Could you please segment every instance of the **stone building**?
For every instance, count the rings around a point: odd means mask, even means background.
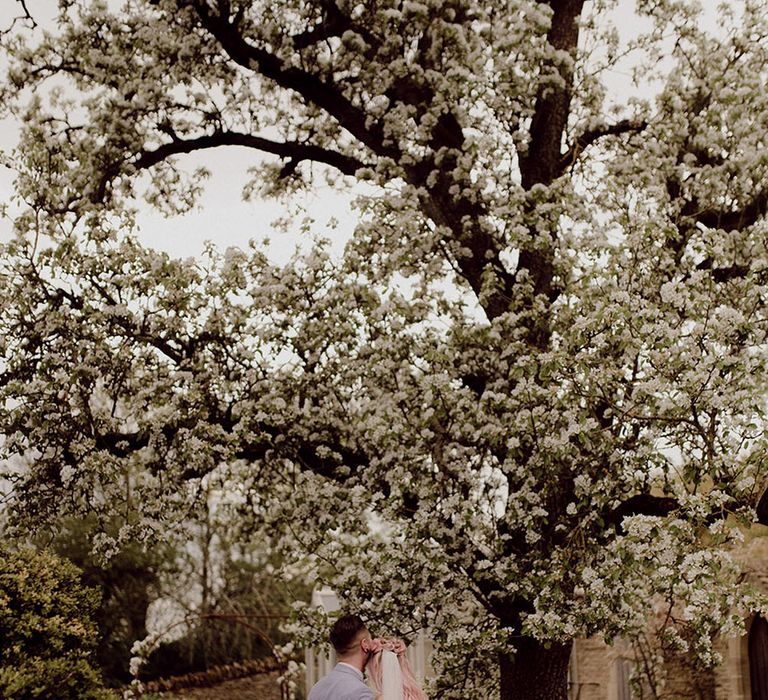
[[[683,654],[665,660],[666,682],[662,700],[768,700],[768,621],[760,615],[754,615],[745,621],[746,634],[739,638],[722,638],[716,643],[724,663],[713,669],[699,669]],[[628,644],[618,643],[610,647],[596,638],[575,641],[571,660],[570,677],[570,700],[632,700],[630,680],[639,662]],[[768,594],[768,536],[754,536],[737,554],[749,579]],[[653,698],[649,693],[640,700]]]
[[[720,640],[718,646],[724,662],[716,669],[698,670],[684,655],[666,660],[666,672],[667,682],[662,695],[663,700],[768,700],[768,621],[757,615],[748,621],[748,633],[740,638]],[[571,660],[570,679],[570,700],[632,700],[630,680],[638,664],[629,646],[619,643],[611,647],[596,638],[575,641]],[[654,697],[648,693],[642,699]]]

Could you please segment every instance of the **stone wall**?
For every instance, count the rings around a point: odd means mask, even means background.
[[[751,700],[747,635],[740,638],[720,639],[716,645],[723,658],[723,663],[715,669],[700,669],[695,667],[689,657],[678,655],[667,659],[666,666],[667,683],[662,696],[663,700]],[[572,659],[570,700],[631,700],[627,680],[630,669],[638,662],[628,644],[620,643],[610,646],[597,639],[576,640]],[[768,594],[768,527],[756,526],[750,538],[734,556],[741,562],[749,580]],[[752,620],[746,620],[747,631]]]
[[[629,700],[621,690],[627,686],[623,681],[628,674],[631,651],[627,645],[620,642],[610,646],[597,638],[578,639],[574,644],[571,660],[570,675],[570,692],[572,700]]]

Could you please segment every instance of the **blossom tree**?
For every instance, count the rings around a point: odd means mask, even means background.
[[[20,205],[15,238],[4,250],[0,320],[3,451],[24,461],[12,476],[16,521],[39,522],[62,510],[126,513],[124,538],[160,536],[216,481],[245,524],[269,528],[288,557],[311,553],[349,606],[366,609],[372,623],[406,636],[424,625],[433,631],[438,697],[565,698],[571,641],[578,636],[632,634],[661,601],[672,601],[665,635],[709,665],[716,662],[712,636],[737,629],[745,594],[725,547],[750,521],[765,476],[766,290],[768,8],[763,0],[722,7],[716,35],[701,31],[694,2],[639,0],[635,36],[626,39],[613,26],[611,0],[492,1],[202,0],[62,0],[53,31],[35,29],[32,3],[20,4],[20,21],[1,38],[10,66],[2,101],[25,125],[15,158]],[[143,248],[129,235],[139,194],[169,214],[193,207],[205,172],[185,172],[183,154],[225,146],[246,147],[259,154],[248,192],[280,197],[325,183],[359,191],[356,229],[339,259],[320,244],[277,266],[255,247],[183,262]],[[652,85],[654,98],[613,96],[606,82],[629,53],[638,93]]]

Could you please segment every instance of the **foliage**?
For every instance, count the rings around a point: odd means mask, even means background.
[[[181,642],[181,658],[188,657],[190,666],[187,670],[203,669],[222,664],[274,656],[279,648],[288,643],[289,639],[281,628],[288,618],[293,604],[298,600],[308,601],[310,597],[306,582],[298,581],[291,585],[286,583],[277,566],[268,562],[264,554],[243,560],[227,561],[215,596],[200,613],[190,632]]]
[[[298,600],[309,600],[311,589],[304,570],[282,567],[279,556],[268,550],[262,533],[246,533],[241,526],[243,521],[214,496],[204,502],[185,525],[186,546],[177,548],[175,565],[169,579],[162,582],[162,598],[157,602],[166,604],[165,627],[158,620],[154,625],[163,635],[159,644],[151,651],[141,671],[142,679],[196,672],[227,664],[279,656],[279,649],[289,641],[281,627],[289,617],[293,603]]]
[[[239,520],[223,505],[210,503],[190,512],[176,534],[147,548],[128,541],[107,560],[92,553],[93,537],[100,532],[92,516],[83,520],[65,519],[50,524],[55,533],[49,543],[55,553],[78,565],[83,583],[99,592],[100,603],[92,616],[99,632],[95,661],[109,685],[118,686],[130,682],[129,662],[134,643],[147,637],[147,616],[154,631],[171,632],[153,652],[142,672],[142,680],[206,670],[210,667],[274,656],[274,649],[290,641],[279,627],[287,618],[294,600],[309,600],[309,588],[302,571],[281,571],[279,558],[266,552],[263,537],[255,538],[242,531]],[[102,533],[118,533],[119,520],[108,525]],[[41,533],[36,538],[42,542],[50,539]]]
[[[28,698],[86,699],[111,698],[111,694],[105,690],[98,672],[94,667],[93,652],[98,632],[92,618],[98,602],[95,590],[81,586],[80,572],[74,565],[47,552],[28,549],[13,551],[3,547],[0,560],[0,696],[22,700]]]
[[[212,477],[253,529],[269,527],[285,557],[311,556],[350,606],[366,609],[372,623],[404,636],[423,625],[435,631],[439,697],[537,695],[564,699],[570,639],[599,632],[608,639],[640,629],[658,601],[674,597],[686,612],[679,640],[711,663],[710,635],[738,631],[741,607],[753,605],[723,547],[753,516],[752,506],[766,477],[766,261],[768,18],[763,0],[721,6],[716,35],[702,29],[693,1],[638,2],[636,32],[626,44],[610,22],[615,2],[322,0],[132,0],[119,9],[98,0],[62,0],[54,33],[18,28],[2,38],[11,64],[2,102],[26,122],[16,163],[22,210],[16,221],[17,238],[3,249],[0,318],[4,452],[26,461],[14,474],[17,521],[86,507],[106,517],[128,503],[141,514],[104,551],[131,537],[163,537],[207,492]],[[340,260],[320,244],[279,268],[255,248],[182,261],[142,248],[128,235],[138,194],[169,213],[193,207],[203,173],[185,177],[179,155],[224,145],[245,146],[275,157],[255,169],[251,193],[291,194],[325,179],[340,188],[363,182],[356,229]],[[631,51],[639,96],[610,95],[606,78]],[[641,99],[651,81],[657,97]]]
[[[109,685],[117,686],[130,681],[129,667],[130,649],[135,641],[147,635],[145,623],[148,606],[160,595],[161,574],[174,568],[172,561],[175,548],[168,543],[156,543],[150,551],[133,543],[127,543],[107,561],[92,554],[93,537],[100,531],[94,517],[82,519],[67,519],[51,524],[56,531],[50,546],[60,556],[65,557],[82,570],[82,580],[85,585],[99,592],[99,604],[92,615],[98,630],[98,642],[95,654],[95,661]],[[105,531],[115,533],[120,526],[113,523]]]

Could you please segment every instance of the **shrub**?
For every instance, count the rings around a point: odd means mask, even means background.
[[[99,672],[91,665],[98,632],[91,616],[99,603],[96,592],[81,585],[79,569],[71,563],[48,552],[25,549],[15,551],[0,547],[0,696],[22,700],[29,698],[48,698],[60,700],[98,700],[115,697],[103,685]]]

